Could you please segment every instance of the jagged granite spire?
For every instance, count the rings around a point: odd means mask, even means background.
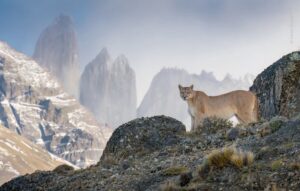
[[[80,99],[81,103],[91,110],[99,121],[103,121],[112,127],[116,127],[121,124],[136,117],[136,89],[135,74],[133,70],[129,65],[127,58],[123,55],[120,56],[113,62],[106,48],[104,48],[96,57],[95,59],[86,66],[81,77],[80,86]]]
[[[37,62],[47,69],[59,79],[63,86],[66,91],[73,96],[78,97],[78,89],[80,73],[80,68],[78,58],[78,52],[76,35],[73,24],[72,19],[68,16],[64,15],[60,15],[55,19],[53,23],[44,30],[41,34],[36,44],[35,51],[33,57]]]

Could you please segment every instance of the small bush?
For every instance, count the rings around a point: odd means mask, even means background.
[[[202,124],[197,127],[194,130],[195,133],[204,133],[202,132],[209,133],[215,133],[219,131],[220,130],[224,131],[225,130],[232,128],[233,126],[232,122],[228,120],[220,118],[214,117],[208,117],[210,118],[205,118],[202,123]]]
[[[288,120],[284,117],[280,116],[275,116],[277,117],[274,117],[270,120],[269,125],[271,129],[272,133],[276,132],[277,130],[281,128],[281,126]]]
[[[162,171],[162,175],[165,176],[176,176],[182,174],[189,172],[188,171],[187,167],[183,166],[173,166],[175,167],[171,167],[166,169]]]
[[[64,164],[61,165],[57,167],[53,170],[55,173],[63,175],[64,174],[68,174],[70,172],[74,171],[74,168],[71,166]]]
[[[280,158],[279,160],[276,160],[271,163],[271,168],[273,171],[277,170],[283,166],[283,162]]]

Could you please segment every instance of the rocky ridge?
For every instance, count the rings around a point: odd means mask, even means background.
[[[285,118],[274,118],[270,121],[233,128],[229,125],[218,127],[219,122],[214,119],[207,123],[214,131],[203,130],[199,133],[186,133],[182,123],[172,118],[160,116],[149,118],[140,118],[120,126],[113,134],[99,163],[86,169],[77,171],[70,170],[65,173],[50,171],[38,172],[17,178],[3,185],[2,190],[112,190],[165,190],[239,190],[247,190],[282,189],[297,190],[300,185],[300,157],[300,120],[296,118],[289,120]],[[238,150],[248,151],[254,153],[253,163],[248,166],[239,167],[228,164],[218,167],[211,167],[205,173],[200,170],[210,154],[217,149],[222,149],[235,146]],[[232,130],[238,132],[233,136],[229,139],[227,134],[232,134]],[[140,128],[146,133],[141,134],[134,128]],[[161,146],[157,147],[157,141]]]

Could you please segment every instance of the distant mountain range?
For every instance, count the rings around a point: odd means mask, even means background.
[[[194,89],[201,90],[205,92],[209,95],[215,95],[238,89],[243,89],[248,90],[252,83],[254,76],[247,74],[244,78],[240,79],[234,79],[228,74],[224,79],[220,81],[216,79],[213,73],[204,71],[199,75],[195,74],[191,74],[186,71],[182,69],[170,68],[163,68],[153,79],[151,85],[140,105],[137,112],[138,117],[146,116],[163,115],[170,116],[175,118],[185,123],[190,128],[190,118],[187,111],[187,103],[182,100],[179,95],[178,84],[185,86],[194,85]]]

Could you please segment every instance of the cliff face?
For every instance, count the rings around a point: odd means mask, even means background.
[[[110,126],[116,127],[136,117],[136,89],[135,74],[133,70],[129,65],[128,59],[124,56],[120,56],[113,61],[108,53],[107,49],[103,49],[92,62],[87,65],[81,77],[80,86],[80,102],[92,111],[98,120],[105,122]]]
[[[259,100],[260,114],[261,118],[269,119],[276,115],[280,115],[285,116],[289,118],[297,115],[300,111],[300,52],[293,52],[293,53],[286,55],[263,71],[262,73],[257,76],[252,87],[249,89],[254,92],[255,92]]]
[[[26,56],[14,50],[4,43],[0,42],[0,103],[0,121],[3,126],[25,137],[31,141],[43,147],[50,152],[78,166],[83,167],[96,163],[99,159],[103,150],[110,132],[104,125],[99,125],[91,114],[83,107],[71,96],[64,92],[57,80],[47,72],[34,61]]]
[[[189,85],[194,84],[194,89],[201,90],[205,92],[209,95],[216,95],[230,91],[238,89],[248,89],[251,84],[250,76],[246,76],[246,79],[241,79],[237,80],[228,75],[221,81],[217,80],[213,74],[203,71],[200,75],[190,74],[184,70],[170,68],[168,69],[162,69],[153,79],[150,87],[140,105],[138,109],[137,113],[139,117],[145,116],[162,115],[170,116],[179,120],[185,123],[189,128],[190,124],[190,117],[187,111],[188,110],[187,105],[180,97],[178,88],[178,84],[185,86]]]
[[[78,90],[80,74],[80,69],[78,57],[78,52],[76,35],[71,18],[65,15],[61,15],[56,18],[54,22],[43,31],[38,39],[33,57],[36,61],[44,67],[48,69],[51,73],[57,77],[64,88],[67,92],[77,98],[79,93]]]

